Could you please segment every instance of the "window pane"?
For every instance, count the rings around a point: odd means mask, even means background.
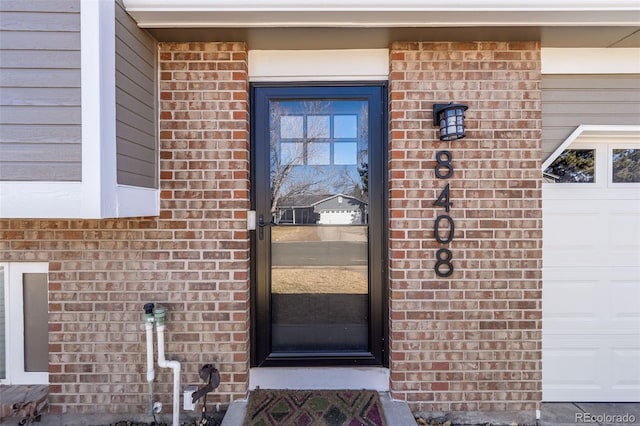
[[[567,149],[544,171],[547,182],[562,183],[591,183],[595,182],[595,150],[591,149]]]
[[[24,367],[26,372],[44,372],[48,371],[48,315],[47,286],[47,273],[25,273],[23,276],[23,304],[24,326]]]
[[[280,123],[280,130],[281,138],[286,139],[300,139],[304,137],[304,124],[303,116],[299,115],[293,116],[282,116]]]
[[[326,139],[330,138],[330,115],[310,115],[307,119],[307,137],[310,139]]]
[[[310,142],[308,145],[308,165],[330,165],[331,163],[330,143],[322,143],[324,142],[314,143]]]
[[[358,115],[335,115],[334,118],[334,138],[357,138],[358,122]]]
[[[612,158],[613,182],[616,183],[636,183],[640,182],[640,149],[615,149],[614,148]]]
[[[335,143],[334,148],[335,152],[334,163],[338,165],[353,165],[357,164],[357,143]]]
[[[304,145],[301,143],[282,143],[281,146],[281,155],[280,162],[284,165],[299,165],[304,164]]]
[[[6,350],[5,327],[5,302],[4,298],[5,290],[4,291],[5,282],[4,275],[5,277],[4,267],[0,265],[0,379],[6,379],[6,361],[5,356]]]

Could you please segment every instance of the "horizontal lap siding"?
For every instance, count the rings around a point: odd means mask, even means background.
[[[640,75],[587,75],[544,75],[542,80],[543,120],[543,159],[547,159],[579,125],[640,125]]]
[[[159,159],[156,139],[157,118],[155,94],[157,67],[155,40],[145,31],[137,27],[135,21],[127,15],[122,5],[122,0],[117,0],[116,5],[116,124],[117,179],[119,184],[153,188],[158,187],[158,173],[157,168]]]
[[[391,389],[394,397],[408,401],[414,410],[435,411],[525,411],[533,423],[541,398],[542,257],[540,52],[538,43],[480,43],[394,43],[391,48],[389,190],[390,303],[391,317],[390,342]],[[467,138],[450,142],[440,142],[432,121],[432,105],[452,101],[467,104]],[[439,244],[434,237],[434,218],[449,214],[455,224],[454,240],[448,244]],[[435,275],[436,251],[441,248],[451,249],[455,272],[446,279]],[[434,172],[436,153],[440,150],[450,150],[454,174],[449,179],[437,179]],[[446,184],[450,184],[451,208],[449,213],[434,204]]]
[[[0,4],[0,88],[2,92],[0,99],[0,180],[11,181],[79,181],[81,177],[80,8],[80,0],[25,1],[19,0],[3,0]]]

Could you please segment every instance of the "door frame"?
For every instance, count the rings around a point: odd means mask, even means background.
[[[271,354],[271,332],[270,291],[267,285],[259,285],[269,281],[270,266],[259,268],[259,265],[270,265],[270,250],[259,250],[258,230],[250,230],[251,246],[251,319],[250,324],[251,348],[250,367],[337,366],[379,366],[388,367],[388,344],[389,326],[387,250],[388,188],[387,184],[388,98],[388,85],[386,81],[366,81],[362,82],[329,82],[251,83],[250,88],[250,114],[251,210],[257,210],[259,196],[269,196],[256,191],[256,177],[268,175],[270,165],[260,161],[259,148],[256,142],[258,129],[263,129],[268,137],[269,121],[268,114],[257,115],[257,103],[279,98],[284,99],[299,98],[338,99],[371,98],[376,91],[380,98],[379,109],[370,104],[369,119],[370,138],[369,163],[377,163],[379,167],[369,167],[370,202],[375,213],[369,222],[369,333],[369,353],[337,354],[318,353],[314,354]],[[270,232],[265,231],[265,240],[261,243],[270,247]],[[330,93],[332,89],[336,91],[343,89],[341,93]],[[372,183],[376,189],[371,190]]]

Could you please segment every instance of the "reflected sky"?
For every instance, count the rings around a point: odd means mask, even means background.
[[[367,102],[350,100],[288,101],[274,101],[270,102],[271,177],[272,197],[274,205],[283,199],[303,198],[310,195],[344,194],[366,200],[366,186],[361,175],[368,162],[368,125]]]

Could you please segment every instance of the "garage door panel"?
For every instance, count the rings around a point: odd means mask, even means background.
[[[548,401],[634,402],[640,400],[640,334],[631,337],[626,334],[606,333],[580,334],[552,333],[546,332],[543,339],[543,400]]]
[[[596,184],[555,185],[547,184],[543,185],[543,224],[544,228],[543,257],[543,399],[547,401],[614,402],[640,402],[640,188],[618,184],[608,184],[601,176],[607,176],[605,164],[595,164],[601,177]],[[606,145],[595,158],[608,159]]]
[[[572,323],[576,322],[584,326],[588,323],[598,320],[598,306],[600,302],[599,282],[597,280],[577,279],[554,280],[545,276],[545,287],[543,301],[543,307],[545,326],[549,326],[553,328],[563,328],[563,323],[568,322]],[[566,303],[567,298],[573,299],[571,304]],[[571,323],[568,327],[574,327]]]
[[[598,366],[604,362],[603,350],[590,339],[581,339],[571,335],[551,335],[547,334],[544,339],[543,350],[543,374],[544,378],[543,395],[543,400],[568,401],[573,401],[573,394],[577,391],[584,393],[594,393],[603,391],[603,387]]]
[[[548,268],[544,270],[543,315],[545,330],[585,332],[590,331],[595,333],[620,332],[637,333],[640,329],[640,280],[636,279],[637,268],[616,268],[612,270],[604,268],[580,268],[573,270],[569,268]]]
[[[610,316],[611,320],[620,323],[625,323],[626,327],[632,330],[640,330],[640,282],[637,280],[612,280],[609,285],[610,290],[609,294]]]
[[[636,212],[631,212],[631,206],[628,206],[630,210],[623,212],[612,212],[609,216],[609,228],[610,230],[608,235],[609,249],[617,258],[616,265],[625,265],[634,266],[638,264],[638,259],[637,254],[640,253],[640,221],[638,220],[640,213]]]
[[[636,349],[634,349],[632,344],[630,348],[614,348],[612,351],[613,372],[612,370],[612,389],[617,392],[628,392],[633,393],[637,396],[636,400],[640,400],[640,364],[638,361],[640,358],[640,342],[636,341],[635,344]],[[637,339],[640,340],[640,334]]]
[[[640,202],[635,200],[550,200],[544,199],[544,257],[545,267],[596,266],[631,266],[638,267],[640,260]]]

